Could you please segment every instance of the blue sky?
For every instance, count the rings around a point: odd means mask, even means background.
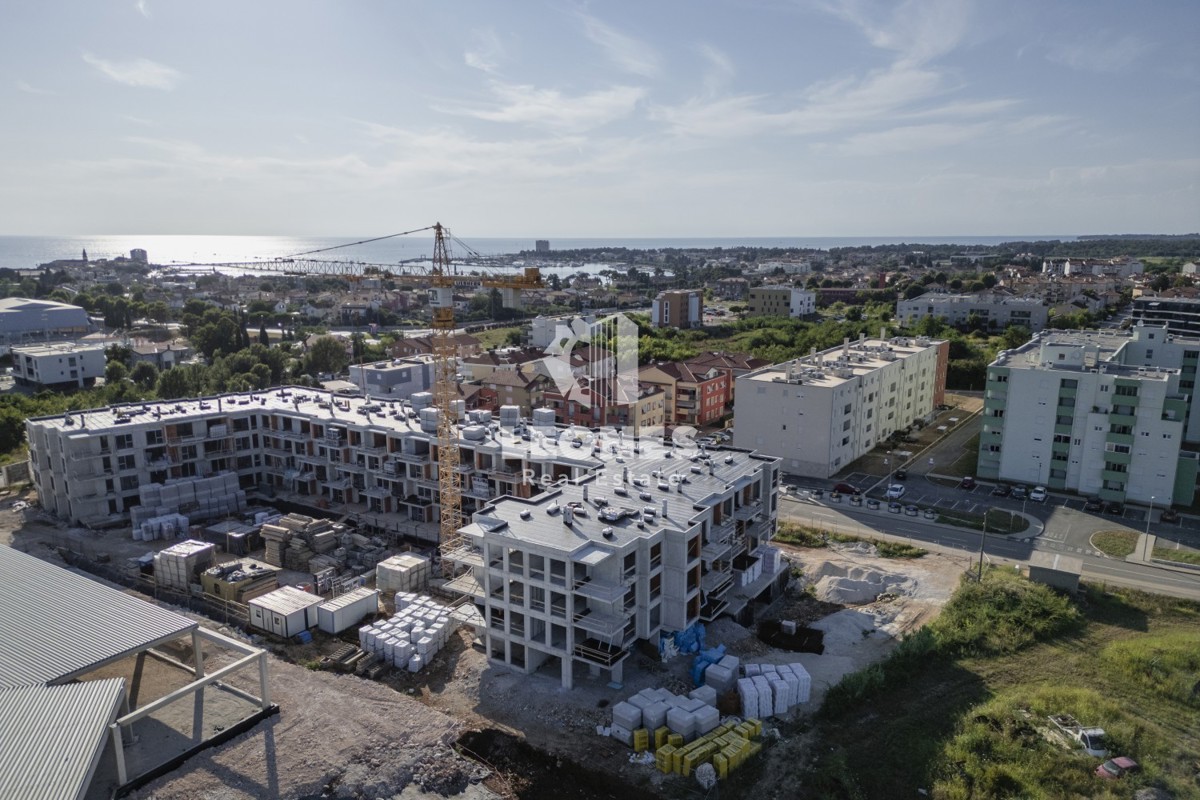
[[[528,2],[125,0],[6,0],[0,21],[0,234],[183,233],[378,235],[443,221],[461,236],[697,236],[1006,235],[1200,231],[1200,4],[1193,1],[924,0],[905,2],[838,0]]]

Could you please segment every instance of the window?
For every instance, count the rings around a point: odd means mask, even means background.
[[[122,455],[118,457],[118,463],[117,461],[118,470],[123,470],[134,469],[136,465],[134,455],[131,454],[127,455]]]
[[[1048,472],[1051,479],[1066,479],[1066,470],[1062,469],[1052,469]]]
[[[1000,374],[994,376],[995,382],[1002,383],[1008,382],[1008,374]]]
[[[1004,409],[994,409],[991,413],[992,416],[996,418],[1002,418],[1004,415]]]
[[[1151,349],[1147,349],[1145,355],[1145,359],[1149,360],[1153,358],[1153,352],[1155,352]],[[1151,338],[1153,338],[1152,335]]]
[[[1078,382],[1074,379],[1064,379],[1061,383],[1061,389],[1073,389],[1077,388]]]
[[[1128,471],[1128,466],[1129,465],[1106,461],[1104,465],[1104,469],[1111,472],[1124,473]]]
[[[1054,443],[1063,443],[1070,444],[1070,438],[1068,435],[1060,434],[1056,434],[1053,438]]]
[[[133,447],[133,438],[132,434],[120,434],[115,437],[115,445],[117,450],[130,449]]]
[[[993,453],[997,453],[1001,452],[1001,446],[997,444],[993,444],[988,446],[988,451]]]
[[[150,430],[146,432],[146,443],[151,446],[163,444],[164,436],[162,430]]]
[[[1110,452],[1126,454],[1131,453],[1131,446],[1122,444],[1107,443],[1105,448],[1106,452]]]
[[[1110,433],[1125,435],[1132,435],[1132,427],[1128,425],[1111,424],[1109,430]]]
[[[1056,425],[1064,425],[1068,426],[1073,424],[1073,417],[1065,415],[1060,415],[1056,417]]]
[[[136,476],[123,476],[120,480],[120,486],[122,491],[136,490],[139,485],[139,478]]]
[[[1138,387],[1134,386],[1121,385],[1117,385],[1115,389],[1114,394],[1118,396],[1123,396],[1134,397],[1138,396]]]
[[[1072,397],[1060,397],[1058,401],[1058,407],[1073,407],[1075,403],[1075,399]]]

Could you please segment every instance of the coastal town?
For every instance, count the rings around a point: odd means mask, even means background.
[[[25,748],[59,725],[81,725],[69,770],[53,778],[82,797],[284,796],[385,797],[681,796],[718,787],[729,797],[785,796],[796,773],[836,797],[845,768],[820,762],[814,736],[865,698],[883,702],[862,675],[907,692],[908,670],[905,658],[1019,658],[1024,645],[996,644],[964,614],[964,593],[1044,604],[1043,628],[999,618],[987,626],[1047,647],[1081,624],[1111,636],[1092,602],[1200,601],[1200,411],[1191,404],[1200,339],[1193,238],[1137,241],[1022,242],[1000,247],[892,246],[841,251],[554,251],[549,240],[513,256],[389,266],[330,260],[160,267],[145,250],[0,271],[7,380],[0,386],[3,500],[5,640],[20,642],[4,686],[39,686],[37,721],[21,728]],[[1113,744],[1081,751],[1035,720],[1054,761],[1081,785],[1105,786],[1106,756],[1133,753],[1142,769],[1128,779],[1183,790],[1197,775],[1156,728],[1135,752],[1131,711],[1093,707],[1082,684],[1075,695],[1028,695],[1028,708],[1086,716]],[[1188,650],[1178,610],[1159,619],[1162,653]],[[75,610],[63,635],[47,632],[47,591]],[[934,790],[947,796],[967,777],[938,777]]]

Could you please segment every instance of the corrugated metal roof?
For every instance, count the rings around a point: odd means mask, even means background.
[[[0,798],[37,798],[41,800],[77,800],[85,795],[108,742],[108,725],[116,718],[124,690],[124,680],[120,678],[82,682],[63,686],[35,686],[0,690],[0,730],[4,731],[3,757],[0,761]]]
[[[359,587],[332,599],[321,604],[320,608],[327,611],[333,611],[351,606],[369,597],[374,598],[378,598],[378,590],[363,587]]]
[[[11,548],[0,546],[0,689],[44,683],[59,683],[145,647],[183,634],[198,626],[192,620]]]
[[[279,614],[286,615],[325,602],[323,597],[309,593],[291,586],[283,586],[277,589],[247,601],[248,605],[257,606]]]

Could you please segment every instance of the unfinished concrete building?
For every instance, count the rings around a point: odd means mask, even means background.
[[[437,412],[427,392],[396,402],[343,396],[308,388],[290,387],[268,391],[132,404],[36,418],[26,421],[32,473],[43,508],[61,518],[97,527],[135,523],[149,517],[179,512],[194,521],[227,515],[232,510],[214,487],[228,485],[220,476],[236,475],[238,491],[257,492],[262,498],[351,516],[382,531],[402,529],[404,522],[431,522],[437,520]],[[469,514],[493,498],[505,495],[527,496],[548,481],[579,477],[599,466],[590,449],[558,446],[553,410],[535,410],[533,423],[520,419],[517,407],[502,407],[497,422],[489,411],[464,411],[459,407],[463,510]]]
[[[527,673],[558,664],[563,687],[572,687],[577,666],[599,677],[606,670],[617,683],[622,680],[623,664],[637,639],[657,640],[658,632],[682,630],[725,613],[736,614],[756,597],[780,586],[779,560],[769,545],[777,524],[778,459],[738,450],[689,453],[648,447],[633,455],[620,448],[602,447],[603,466],[595,473],[561,482],[533,498],[504,497],[479,510],[463,531],[463,546],[447,556],[459,574],[448,587],[471,597],[484,618],[477,625],[489,658]]]

